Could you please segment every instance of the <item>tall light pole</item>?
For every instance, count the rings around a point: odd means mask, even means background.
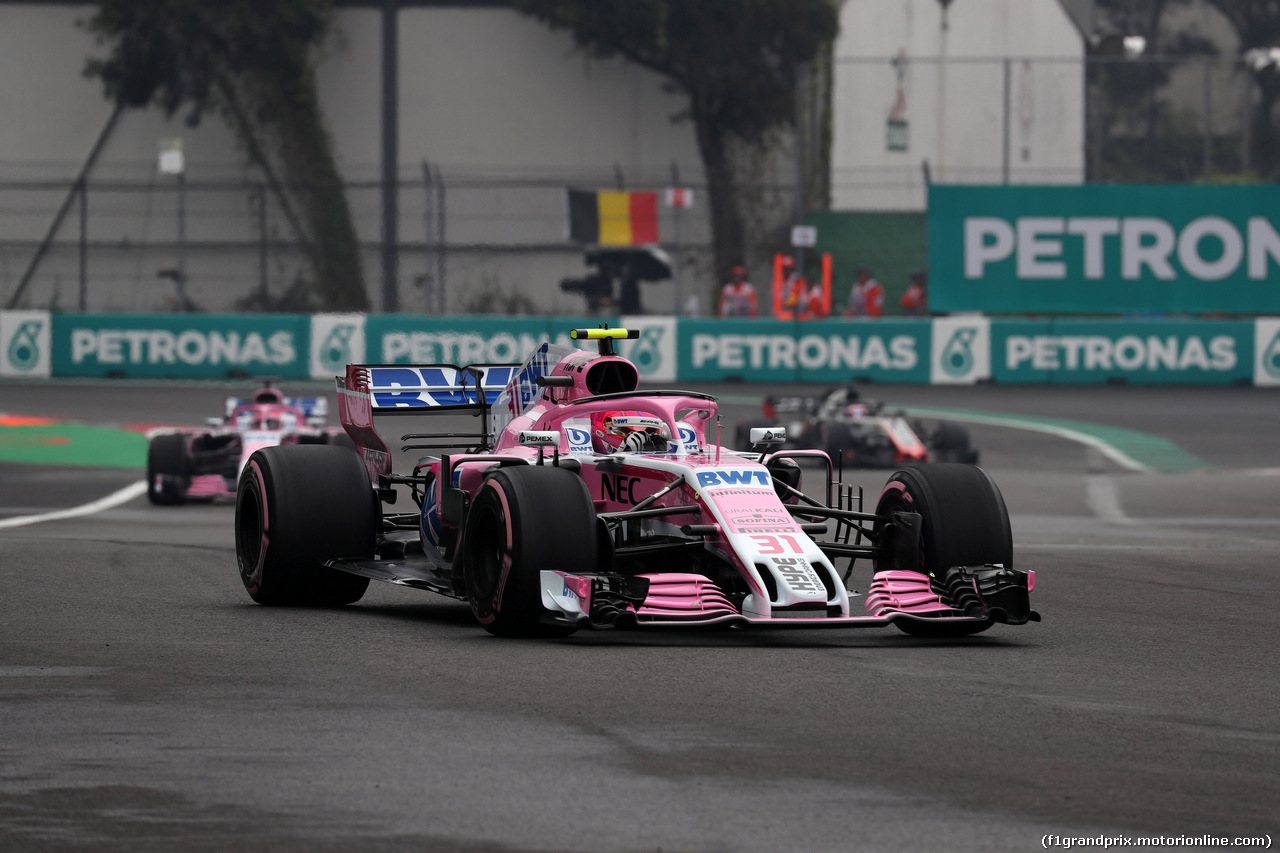
[[[940,42],[938,67],[939,71],[938,78],[937,176],[938,181],[945,180],[946,154],[946,92],[948,32],[949,28],[948,13],[949,7],[953,0],[938,0],[941,8]]]
[[[394,314],[398,309],[398,91],[397,83],[398,65],[398,35],[397,20],[398,0],[384,0],[382,26],[382,188],[383,203],[382,220],[382,259],[383,311]]]

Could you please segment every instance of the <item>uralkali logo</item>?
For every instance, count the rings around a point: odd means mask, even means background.
[[[265,335],[257,332],[186,330],[181,332],[164,329],[101,329],[75,328],[70,332],[71,365],[91,364],[104,365],[200,365],[246,367],[262,365],[275,366],[292,365],[297,355],[293,333],[283,330]]]

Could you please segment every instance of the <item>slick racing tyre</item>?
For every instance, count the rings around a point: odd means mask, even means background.
[[[978,453],[971,448],[971,440],[968,430],[960,424],[953,421],[940,421],[933,434],[930,449],[936,461],[958,462],[968,464],[978,464]]]
[[[818,428],[816,443],[831,459],[834,465],[839,467],[841,456],[846,454],[850,460],[857,458],[854,439],[848,427],[838,423],[824,422]]]
[[[992,479],[981,468],[955,463],[939,463],[895,472],[886,484],[877,503],[876,515],[896,511],[917,512],[921,517],[920,567],[875,564],[876,571],[892,568],[919,571],[942,582],[948,569],[958,566],[977,566],[997,564],[1012,568],[1013,548],[1009,517],[1002,495]],[[898,622],[898,627],[907,633],[919,636],[957,636],[979,632],[990,626],[989,622],[931,625],[919,622]]]
[[[147,469],[147,498],[153,505],[174,505],[183,503],[189,482],[189,459],[186,449],[186,438],[180,434],[171,433],[158,435],[151,439],[148,446]]]
[[[468,600],[477,619],[489,633],[504,637],[566,636],[576,630],[576,626],[544,624],[541,619],[545,611],[541,603],[540,573],[543,569],[585,574],[595,570],[597,549],[595,508],[584,482],[573,473],[553,466],[513,466],[497,470],[481,484],[468,513],[461,548]]]
[[[323,566],[325,560],[339,558],[371,559],[380,522],[379,507],[365,467],[358,456],[347,449],[320,445],[285,445],[260,449],[251,456],[238,481],[235,526],[237,557],[241,578],[251,598],[262,605],[340,606],[360,600],[370,580]]]
[[[349,435],[344,432],[341,433],[327,433],[325,437],[325,443],[331,446],[344,447],[356,451],[356,445]]]

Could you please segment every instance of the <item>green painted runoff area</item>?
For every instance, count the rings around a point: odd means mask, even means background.
[[[56,423],[42,426],[16,426],[0,427],[0,462],[42,465],[65,465],[86,467],[141,468],[146,466],[147,440],[142,434],[106,427],[75,423]]]
[[[1212,468],[1210,464],[1163,438],[1135,430],[1063,419],[1028,416],[1018,416],[952,409],[909,407],[908,411],[918,416],[941,418],[952,418],[1015,428],[1040,428],[1060,434],[1074,433],[1087,437],[1124,455],[1150,470],[1163,473],[1181,473]]]

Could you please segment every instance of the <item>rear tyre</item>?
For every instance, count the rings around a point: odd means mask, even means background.
[[[854,444],[851,432],[847,426],[836,422],[823,422],[819,427],[817,441],[821,448],[831,459],[834,465],[839,465],[840,456],[845,453],[853,454]]]
[[[190,465],[185,436],[174,433],[157,435],[150,440],[148,447],[147,468],[147,498],[153,505],[174,505],[183,503],[189,482]]]
[[[461,545],[461,555],[469,603],[478,621],[491,634],[504,637],[568,636],[577,626],[546,624],[540,620],[546,612],[541,603],[540,572],[545,569],[577,574],[594,571],[597,557],[597,530],[594,505],[584,482],[574,474],[551,465],[499,468],[483,482],[470,506]]]
[[[938,461],[958,462],[968,464],[977,464],[979,454],[971,448],[971,440],[968,430],[960,424],[952,421],[940,421],[932,437],[931,455]]]
[[[876,571],[892,568],[918,571],[941,583],[951,567],[999,564],[1011,569],[1013,559],[1012,534],[1007,509],[998,487],[986,472],[974,466],[952,463],[938,463],[933,465],[894,472],[886,484],[877,503],[877,516],[895,511],[917,512],[921,517],[921,565],[917,567],[875,564]],[[931,624],[916,622],[896,624],[906,633],[918,636],[961,636],[985,630],[991,623]]]
[[[379,523],[379,508],[365,468],[359,457],[346,449],[319,445],[289,445],[264,448],[252,454],[238,482],[235,525],[237,557],[241,578],[251,598],[262,605],[340,606],[360,600],[370,580],[323,566],[325,560],[339,558],[371,559]]]
[[[344,447],[355,451],[356,447],[355,443],[347,433],[344,432],[340,433],[326,433],[325,439],[325,443],[331,446]]]

